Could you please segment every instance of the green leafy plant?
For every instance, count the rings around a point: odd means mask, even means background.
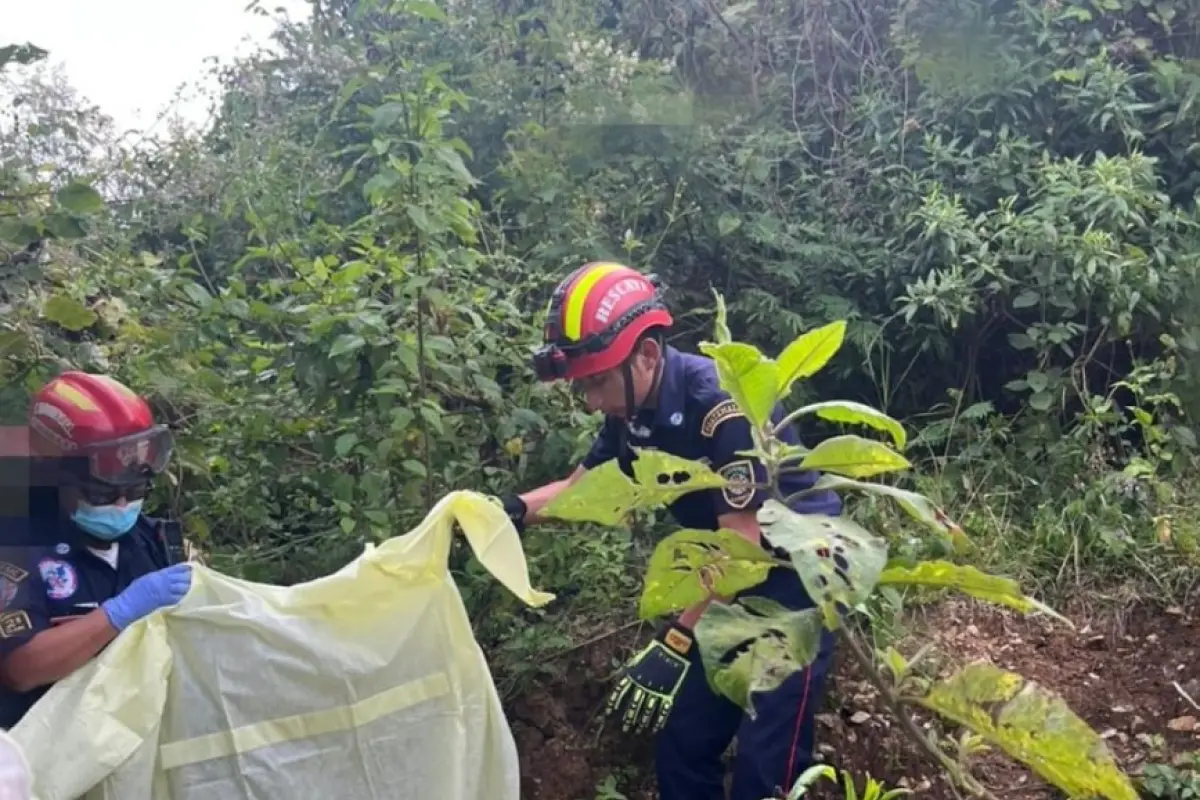
[[[787,796],[787,800],[797,800],[806,795],[809,788],[822,778],[838,782],[843,787],[845,800],[892,800],[913,793],[909,790],[902,788],[887,789],[883,784],[868,776],[860,794],[851,775],[846,771],[842,770],[840,781],[836,770],[828,765],[816,765],[805,771],[796,782]],[[771,800],[769,797],[762,800]]]
[[[988,746],[998,748],[1071,796],[1133,800],[1137,794],[1101,738],[1049,689],[985,662],[970,663],[945,679],[933,681],[915,673],[912,663],[894,649],[875,654],[851,622],[872,593],[884,586],[951,589],[1026,613],[1058,614],[1024,593],[1016,582],[952,560],[908,561],[889,557],[889,539],[862,527],[849,515],[834,517],[796,513],[789,506],[795,498],[828,488],[884,495],[961,554],[968,548],[967,536],[944,512],[921,494],[866,479],[909,468],[904,427],[887,415],[859,403],[828,401],[803,406],[773,425],[771,410],[799,382],[817,373],[838,353],[846,326],[840,320],[801,334],[775,359],[729,336],[722,297],[718,296],[715,341],[700,346],[715,361],[721,384],[751,423],[755,447],[746,453],[765,465],[771,496],[757,512],[762,534],[772,550],[753,545],[733,531],[678,531],[664,538],[649,561],[639,613],[649,618],[680,611],[712,595],[731,596],[762,581],[772,566],[788,566],[797,572],[816,607],[795,612],[761,597],[714,601],[695,629],[710,685],[754,714],[754,694],[773,688],[815,659],[823,627],[836,632],[910,738],[961,788],[982,799],[995,797],[970,774],[970,758]],[[686,493],[725,486],[728,480],[702,464],[653,450],[640,450],[630,479],[613,460],[594,470],[545,508],[546,516],[619,525],[635,510],[667,503]],[[890,442],[849,434],[830,437],[811,448],[784,443],[778,436],[782,426],[807,415],[867,427],[887,436]],[[956,744],[922,731],[910,714],[910,706],[933,711],[968,731]],[[790,497],[780,495],[778,478],[784,471],[800,469],[824,473],[813,487]]]
[[[1145,766],[1140,782],[1140,788],[1144,796],[1158,800],[1200,800],[1200,753],[1188,753],[1177,758],[1175,764],[1149,764]]]

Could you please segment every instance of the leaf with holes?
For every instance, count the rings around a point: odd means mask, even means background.
[[[934,685],[919,702],[927,708],[969,729],[999,747],[1070,797],[1103,797],[1112,800],[1137,800],[1138,795],[1129,779],[1122,771],[1102,738],[1074,713],[1059,695],[1018,674],[1006,671],[990,663],[980,661],[969,664],[949,678]]]
[[[729,481],[702,463],[683,458],[663,451],[633,448],[638,457],[633,463],[634,480],[647,492],[647,507],[667,505],[692,492],[725,487]]]
[[[706,342],[701,344],[701,350],[715,361],[721,387],[726,391],[755,427],[762,427],[769,419],[777,401],[776,383],[778,371],[777,364],[752,345],[736,342],[716,344]]]
[[[852,435],[844,435],[829,438],[821,442],[801,460],[800,468],[833,473],[854,478],[871,477],[883,473],[911,468],[911,464],[905,457],[883,443]]]
[[[987,574],[970,565],[962,565],[944,561],[925,561],[911,567],[899,566],[888,567],[880,574],[879,585],[913,585],[954,589],[988,602],[1009,607],[1024,613],[1040,612],[1047,613],[1064,621],[1068,621],[1040,602],[1023,594],[1018,583],[1013,579]]]
[[[637,457],[634,463],[635,482],[621,471],[618,461],[614,459],[586,472],[576,483],[561,492],[539,512],[539,516],[609,525],[623,525],[631,511],[652,508],[670,503],[691,492],[724,487],[728,482],[704,464],[654,450],[635,449]]]
[[[778,357],[778,378],[777,392],[779,397],[786,397],[790,392],[795,381],[810,377],[822,369],[839,350],[844,340],[846,325],[845,320],[839,320],[807,332],[795,339]]]
[[[924,495],[888,485],[858,481],[839,476],[822,475],[806,493],[827,490],[855,489],[890,497],[908,514],[914,519],[926,525],[937,533],[950,537],[957,551],[968,552],[974,549],[974,545],[959,525]]]
[[[864,425],[889,434],[892,438],[897,448],[903,448],[906,443],[906,433],[901,423],[888,415],[867,405],[849,401],[826,401],[803,406],[788,416],[797,418],[811,413],[824,420],[844,424],[857,424]]]
[[[683,530],[675,532],[659,543],[651,557],[639,606],[641,618],[650,619],[682,610],[702,602],[712,594],[728,597],[762,582],[776,561],[765,549],[732,530],[723,529],[716,531]]]
[[[757,715],[752,702],[754,693],[772,691],[791,675],[814,661],[819,651],[822,633],[821,614],[817,609],[791,610],[770,599],[758,597],[745,597],[731,604],[714,602],[697,624],[695,632],[706,676],[712,689],[746,710],[752,719]]]
[[[873,590],[888,559],[887,541],[863,528],[847,517],[800,514],[771,498],[758,511],[758,519],[764,536],[771,545],[787,551],[809,595],[823,609],[827,626],[836,629],[838,622],[838,604],[852,609],[865,600]]]

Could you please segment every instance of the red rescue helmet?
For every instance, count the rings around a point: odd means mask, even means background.
[[[544,333],[544,345],[534,354],[533,365],[539,379],[543,381],[584,378],[619,367],[628,359],[641,335],[650,328],[672,326],[673,319],[662,299],[655,277],[644,275],[626,266],[611,262],[589,262],[576,270],[557,286],[551,298]]]
[[[64,459],[68,470],[81,479],[117,486],[144,482],[163,471],[171,456],[174,442],[166,425],[155,425],[148,403],[125,385],[107,376],[68,370],[50,381],[33,397],[29,412],[29,444],[32,455]]]

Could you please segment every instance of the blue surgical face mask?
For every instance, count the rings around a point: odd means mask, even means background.
[[[91,506],[83,502],[71,517],[72,521],[82,529],[96,538],[108,541],[114,540],[128,533],[135,525],[144,501],[139,500],[123,505]]]

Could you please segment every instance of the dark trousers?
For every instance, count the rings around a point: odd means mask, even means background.
[[[752,720],[739,706],[709,689],[697,647],[689,655],[691,665],[667,723],[658,738],[656,765],[660,800],[726,800],[722,756],[736,735],[737,743],[730,800],[758,800],[785,796],[799,775],[813,763],[815,714],[821,704],[835,637],[825,630],[820,654],[808,668],[793,674],[775,691],[753,695],[756,718]],[[802,609],[813,605],[794,570],[775,568],[765,582],[742,593],[772,599],[791,609]]]

